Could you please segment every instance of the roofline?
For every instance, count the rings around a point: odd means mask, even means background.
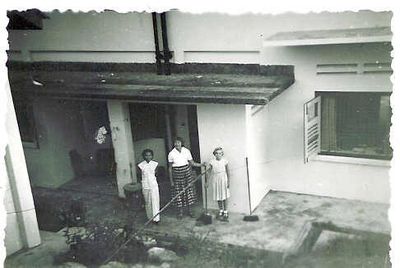
[[[353,37],[331,38],[309,39],[283,40],[267,40],[263,41],[263,47],[292,46],[292,47],[299,46],[306,46],[325,45],[348,44],[372,43],[378,43],[391,42],[393,36],[389,35],[385,35],[383,36],[379,36],[357,37]]]

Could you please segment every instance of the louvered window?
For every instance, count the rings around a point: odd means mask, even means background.
[[[305,116],[304,120],[305,132],[305,163],[313,156],[319,154],[364,158],[381,159],[391,159],[392,155],[392,151],[389,141],[391,110],[389,101],[390,95],[386,93],[354,93],[332,92],[325,92],[321,93],[317,93],[318,97],[305,104],[304,112]]]

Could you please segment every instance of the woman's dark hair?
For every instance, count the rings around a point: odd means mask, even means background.
[[[222,155],[223,155],[223,151],[222,147],[218,147],[214,149],[213,154],[214,155],[216,155],[216,152],[221,150],[222,151]]]
[[[144,149],[142,152],[142,155],[143,159],[146,153],[151,153],[152,156],[154,156],[154,154],[153,150],[149,149]]]
[[[180,137],[175,137],[173,141],[175,144],[176,141],[180,141],[183,147],[184,143],[184,142],[182,138]]]

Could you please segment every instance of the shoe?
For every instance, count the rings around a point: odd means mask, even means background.
[[[159,224],[159,221],[152,221],[152,224],[157,225]]]
[[[218,220],[222,220],[223,218],[223,211],[221,211],[217,214],[216,219]]]
[[[225,210],[222,217],[222,221],[227,222],[229,222],[228,216],[228,212],[226,211]]]
[[[189,210],[188,213],[189,217],[194,218],[195,218],[195,213],[194,215],[193,211]]]

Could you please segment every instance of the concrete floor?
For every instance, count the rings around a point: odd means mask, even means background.
[[[23,250],[12,255],[7,258],[4,264],[4,267],[15,268],[36,267],[40,268],[45,267],[53,267],[54,257],[59,254],[68,251],[68,247],[62,234],[63,233],[57,233],[41,231],[40,234],[42,242],[41,245],[31,249]]]
[[[304,226],[310,222],[330,222],[340,228],[358,231],[390,235],[390,225],[387,215],[388,205],[300,194],[271,191],[262,201],[254,213],[260,220],[256,222],[243,222],[243,214],[231,213],[229,222],[220,222],[213,219],[213,224],[209,225],[197,226],[195,220],[187,217],[182,220],[177,220],[173,209],[167,210],[165,214],[161,216],[161,223],[157,226],[148,226],[144,232],[182,236],[191,236],[206,237],[215,242],[244,247],[256,250],[263,250],[284,255],[292,249],[304,230]],[[122,226],[126,224],[131,224],[137,228],[146,221],[144,211],[135,212],[129,209],[126,204],[115,196],[62,190],[55,193],[55,197],[62,195],[67,200],[71,198],[81,198],[88,205],[87,218],[88,222],[109,222],[118,223]],[[38,259],[44,262],[49,261],[56,251],[65,250],[65,244],[60,237],[43,233],[43,244],[37,248],[14,255],[7,260],[6,267],[24,267],[23,263],[32,265],[32,260]],[[199,216],[202,208],[197,206],[196,211]]]
[[[161,226],[152,226],[148,229],[155,229],[160,232],[177,233],[194,233],[224,243],[277,252],[287,252],[292,248],[303,228],[309,222],[332,222],[336,227],[357,231],[390,234],[390,225],[387,215],[388,205],[324,197],[282,192],[270,192],[262,201],[253,214],[259,216],[259,222],[246,222],[242,220],[245,214],[231,214],[229,223],[214,221],[213,225],[197,226],[193,220],[186,218],[182,221],[178,221],[173,217],[163,217]]]

